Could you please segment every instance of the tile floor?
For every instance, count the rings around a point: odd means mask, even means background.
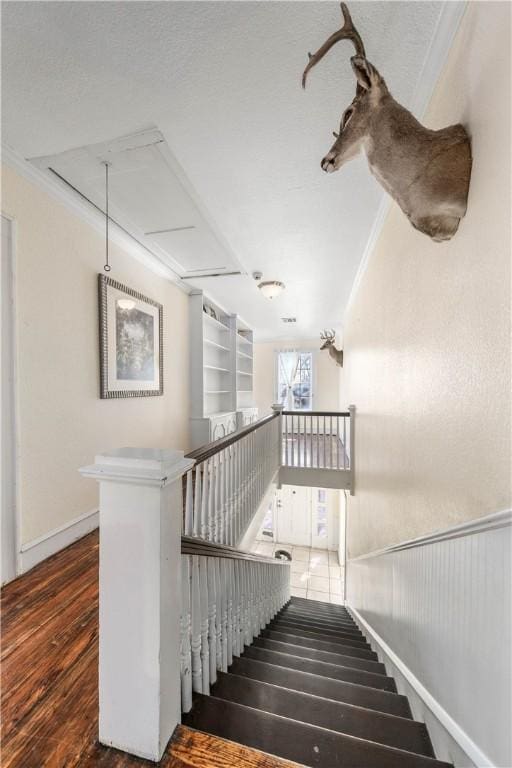
[[[291,568],[291,595],[338,604],[343,604],[344,578],[344,568],[339,565],[337,552],[331,552],[305,547],[294,546],[284,543],[276,543],[268,541],[257,541],[252,548],[254,552],[267,556],[273,556],[275,549],[284,549],[291,553],[292,557]]]

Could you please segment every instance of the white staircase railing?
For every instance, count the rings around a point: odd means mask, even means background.
[[[230,548],[182,537],[180,647],[182,712],[191,710],[193,692],[208,694],[217,677],[217,670],[226,672],[234,657],[242,654],[245,645],[250,645],[252,641],[290,599],[290,564],[286,561],[262,557]]]
[[[211,542],[233,546],[239,542],[263,499],[268,488],[280,468],[280,454],[279,413],[276,412],[230,435],[187,454],[187,458],[195,460],[194,467],[187,474],[184,495],[184,507],[183,534]]]

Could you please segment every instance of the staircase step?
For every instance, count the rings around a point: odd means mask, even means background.
[[[312,612],[307,613],[289,609],[279,612],[276,617],[292,619],[300,622],[305,621],[312,622],[319,625],[329,627],[343,631],[354,631],[360,634],[363,634],[355,622],[349,621],[350,620],[343,621],[329,617],[320,616]]]
[[[301,692],[295,691],[257,680],[243,678],[233,674],[219,673],[217,682],[213,688],[211,695],[271,713],[332,730],[338,732],[424,755],[434,757],[431,743],[425,725],[406,718],[385,714]]]
[[[351,637],[340,637],[338,633],[330,634],[325,634],[321,631],[314,631],[310,629],[303,629],[302,627],[282,622],[271,622],[267,627],[265,631],[272,631],[291,634],[323,642],[336,643],[364,651],[371,651],[371,648],[367,642],[363,640],[356,640]]]
[[[173,734],[161,764],[178,768],[209,768],[226,768],[231,765],[240,768],[299,768],[297,763],[275,757],[231,741],[180,725],[178,725]],[[116,760],[111,754],[109,760]],[[207,754],[207,763],[204,762]]]
[[[299,620],[287,617],[277,617],[270,623],[274,624],[294,626],[300,629],[325,634],[329,636],[342,637],[362,643],[367,643],[366,638],[359,632],[352,630],[343,630],[325,625],[318,624],[311,621]]]
[[[245,650],[243,656],[276,665],[309,672],[321,676],[367,686],[396,693],[396,686],[393,678],[384,675],[328,663],[321,661],[314,661],[300,657],[253,646],[249,646]]]
[[[200,694],[196,694],[193,710],[183,717],[185,725],[291,760],[295,760],[305,766],[327,768],[335,766],[339,768],[434,768],[448,768],[448,764],[420,755],[367,741],[272,714],[226,700]]]
[[[305,598],[293,596],[287,605],[291,607],[299,607],[307,611],[310,610],[315,610],[324,613],[328,613],[332,615],[350,617],[350,614],[345,607],[321,601],[316,601]]]
[[[273,665],[243,656],[235,659],[229,670],[230,673],[266,682],[289,689],[303,692],[373,710],[411,719],[411,713],[407,697],[398,694],[320,676],[304,671]]]
[[[309,647],[313,644],[315,648],[345,655],[371,660],[378,661],[377,654],[371,650],[369,646],[365,647],[351,643],[344,644],[343,641],[336,642],[320,640],[315,637],[311,638],[300,633],[296,634],[293,630],[275,629],[264,629],[260,636],[279,641]]]
[[[291,602],[283,606],[282,610],[290,610],[307,613],[313,613],[332,618],[333,620],[344,621],[350,621],[354,619],[345,607],[337,606],[330,603],[315,603],[312,601],[308,600],[303,604],[298,604]]]
[[[253,642],[252,646],[264,648],[305,658],[315,660],[351,667],[385,675],[386,673],[384,664],[372,660],[362,659],[353,656],[334,653],[317,649],[312,647],[296,645],[273,640],[263,637],[258,637]]]

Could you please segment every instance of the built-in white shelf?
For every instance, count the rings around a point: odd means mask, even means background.
[[[216,327],[216,328],[225,332],[230,332],[230,328],[226,325],[220,321],[209,315],[203,310],[203,320],[212,325]]]
[[[204,337],[203,342],[203,343],[208,346],[212,346],[218,349],[222,350],[226,352],[230,352],[231,351],[229,347],[220,344],[210,339]]]
[[[252,331],[233,314],[228,314],[200,291],[196,290],[189,295],[190,359],[190,383],[191,393],[190,404],[191,446],[195,448],[231,433],[239,426],[245,426],[257,417],[257,409],[254,405],[252,386],[253,378]]]

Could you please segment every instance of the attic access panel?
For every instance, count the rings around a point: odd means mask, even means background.
[[[109,213],[110,217],[182,277],[196,275],[202,272],[228,272],[241,269],[239,264],[206,219],[188,187],[186,180],[160,131],[153,129],[109,142],[85,146],[51,156],[35,158],[30,161],[53,177],[58,177],[104,212],[105,208],[105,161],[109,162]]]

